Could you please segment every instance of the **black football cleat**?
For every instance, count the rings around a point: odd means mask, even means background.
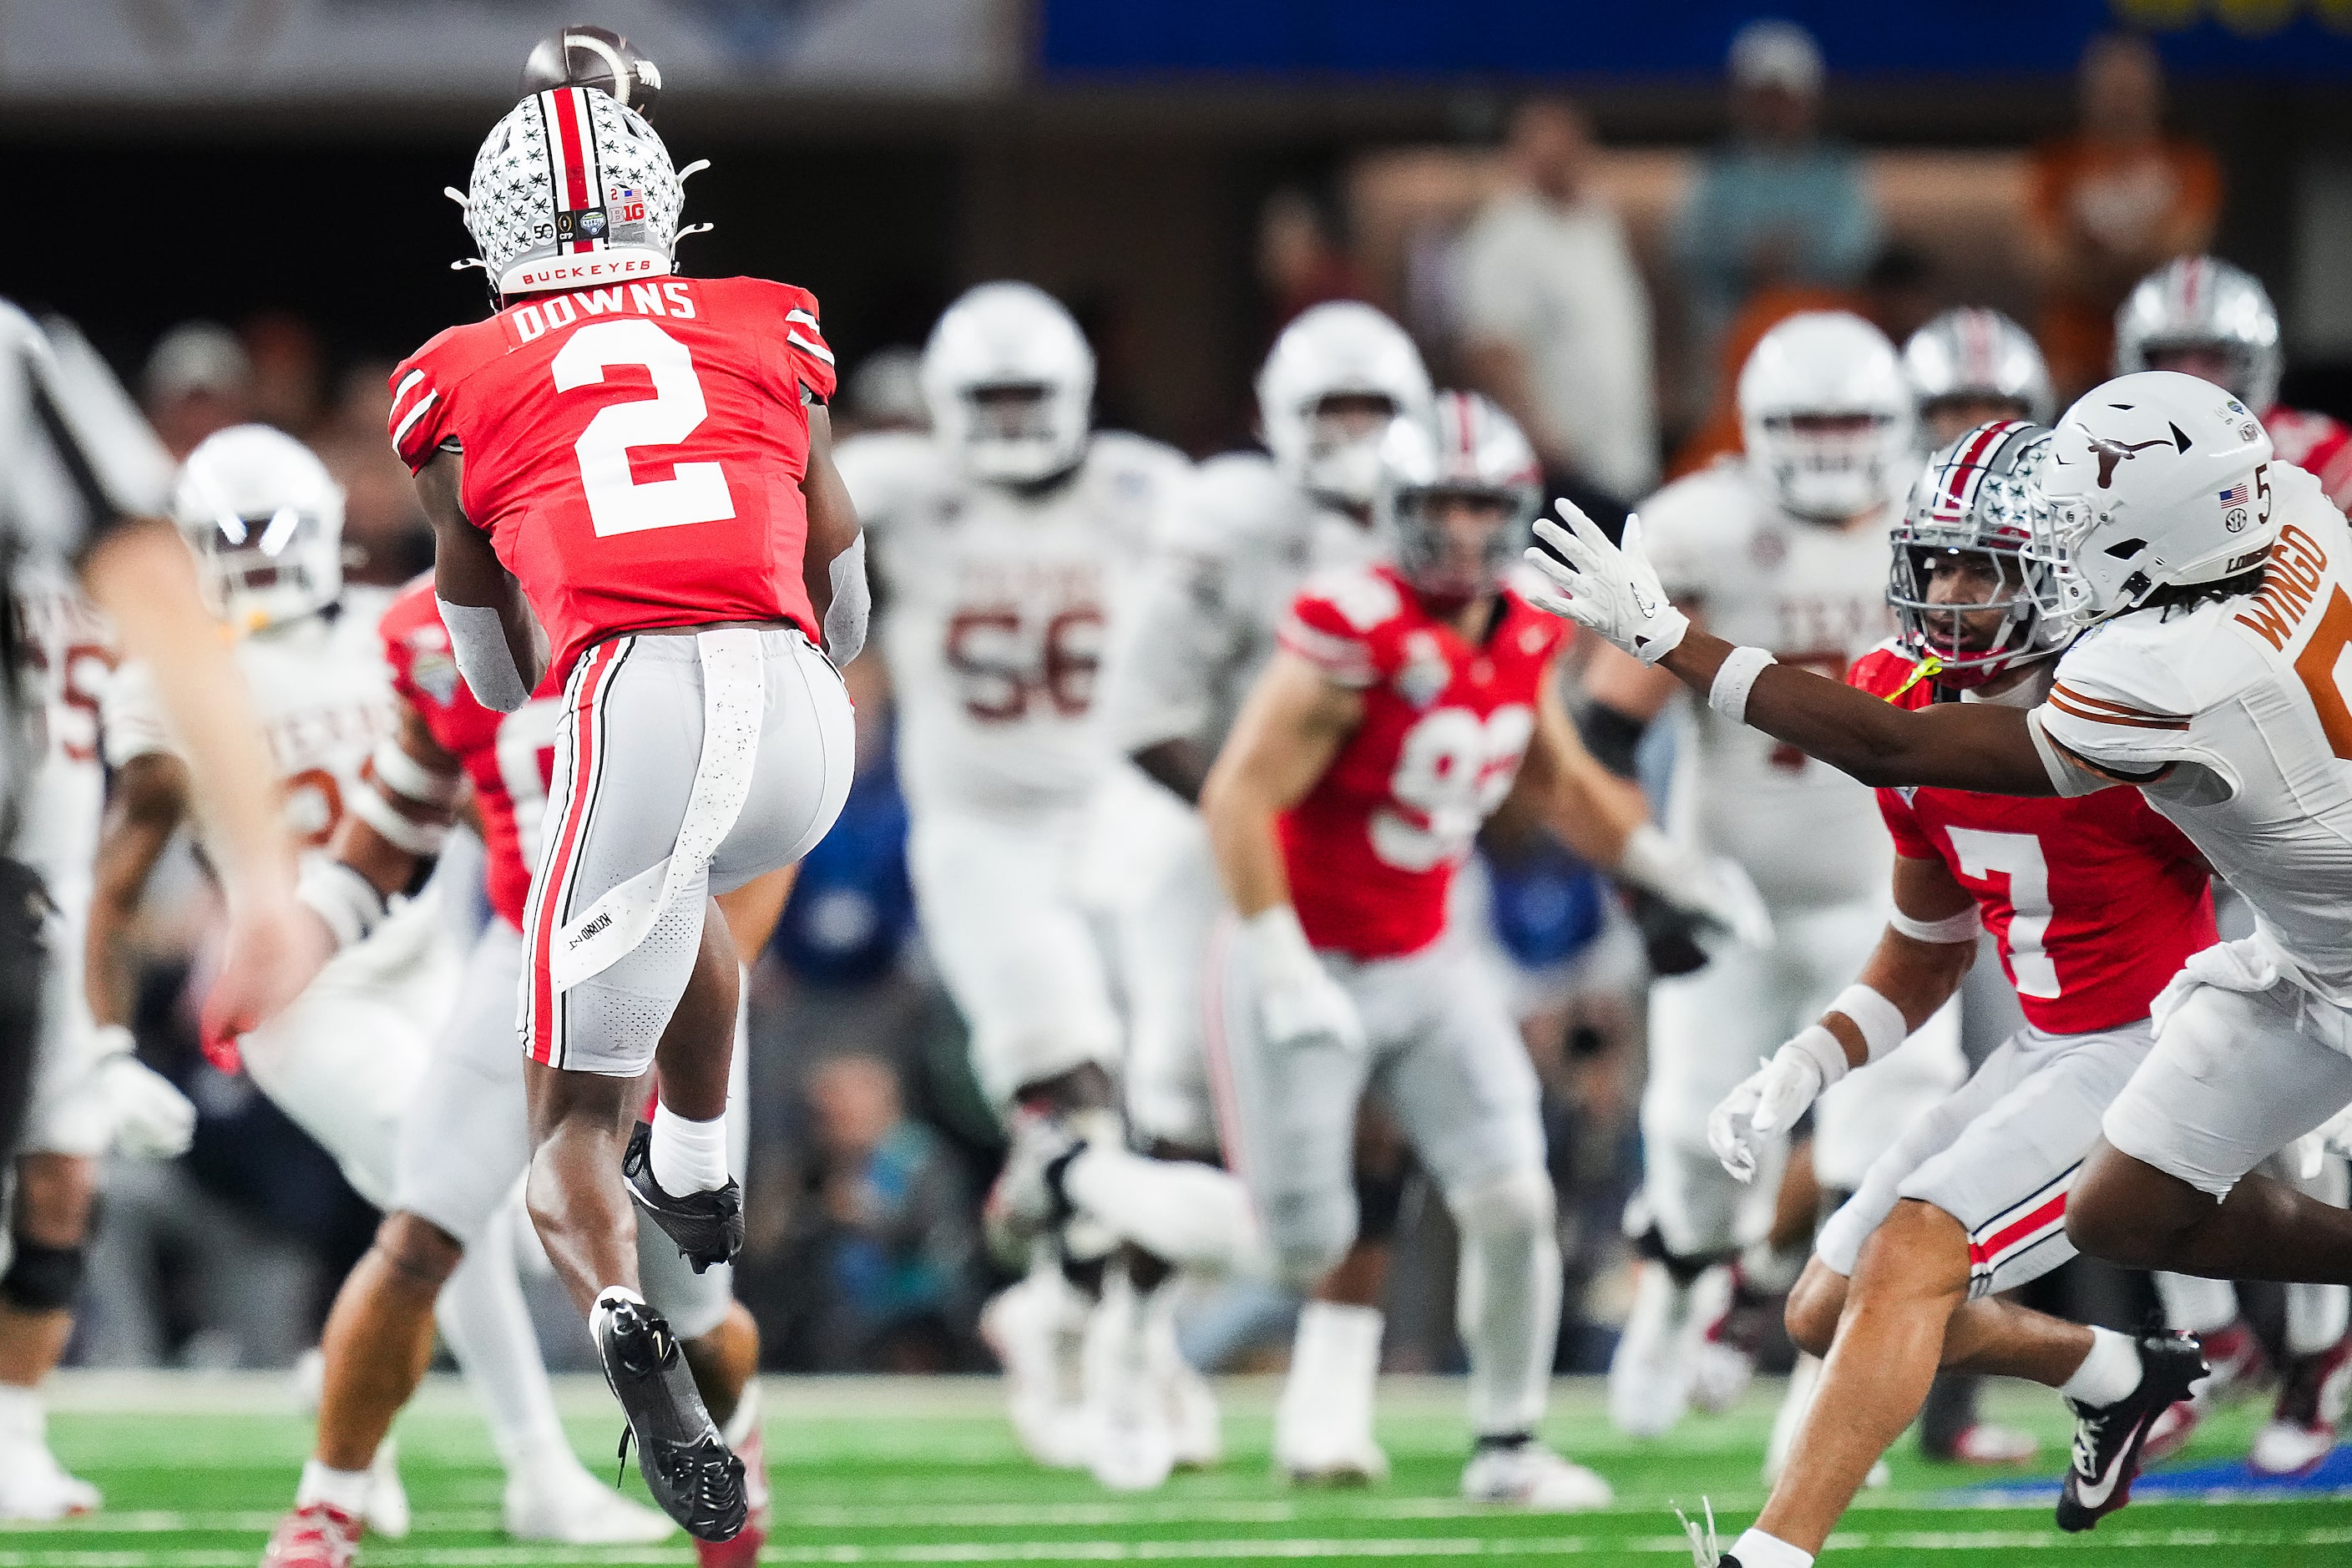
[[[2056,1510],[2056,1522],[2063,1531],[2076,1532],[2092,1530],[2101,1518],[2126,1505],[2150,1426],[2172,1405],[2189,1397],[2194,1385],[2208,1375],[2208,1368],[2196,1341],[2183,1334],[2150,1334],[2137,1342],[2143,1375],[2131,1394],[2113,1405],[2094,1407],[2067,1401],[2077,1418],[2072,1461]]]
[[[742,1531],[749,1513],[744,1464],[727,1446],[700,1397],[667,1321],[641,1302],[618,1299],[603,1301],[597,1344],[605,1379],[627,1416],[620,1450],[625,1462],[632,1437],[636,1445],[639,1470],[655,1502],[690,1535],[703,1542],[726,1542]]]
[[[632,1134],[624,1154],[623,1173],[635,1203],[677,1244],[682,1256],[698,1275],[716,1264],[731,1263],[743,1244],[745,1229],[740,1184],[732,1178],[718,1189],[677,1197],[663,1191],[654,1177],[650,1162],[650,1123],[639,1121]]]

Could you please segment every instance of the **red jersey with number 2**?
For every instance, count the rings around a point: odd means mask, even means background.
[[[2074,799],[2019,797],[1926,787],[1877,790],[1878,800],[1900,856],[1938,860],[1974,898],[2030,1024],[2052,1035],[2083,1034],[2147,1018],[2152,1000],[2192,953],[2217,942],[2208,864],[2191,843],[2135,789],[2120,787]],[[1935,690],[1909,655],[1890,644],[1856,662],[1848,683],[1912,710],[1929,706]]]
[[[427,575],[409,584],[386,609],[378,626],[394,689],[423,723],[434,741],[457,761],[470,783],[486,848],[488,896],[498,915],[520,931],[539,843],[562,702],[562,680],[553,673],[522,709],[502,715],[479,704],[460,677]]]
[[[618,632],[726,621],[793,621],[814,639],[819,634],[801,572],[808,525],[802,489],[809,452],[808,403],[832,396],[834,360],[819,331],[814,297],[801,289],[757,279],[662,279],[525,297],[488,320],[445,331],[394,372],[390,429],[396,450],[415,471],[446,446],[465,454],[461,505],[521,584],[555,647],[553,670],[562,677],[588,646]]]
[[[1412,589],[1390,568],[1371,566],[1324,574],[1305,584],[1279,634],[1281,647],[1364,697],[1363,718],[1309,794],[1280,819],[1279,829],[1295,908],[1312,945],[1363,960],[1400,956],[1425,948],[1444,932],[1452,876],[1470,854],[1477,830],[1509,793],[1534,731],[1538,696],[1567,629],[1507,590],[1498,597],[1495,621],[1483,643],[1474,646],[1426,608]]]

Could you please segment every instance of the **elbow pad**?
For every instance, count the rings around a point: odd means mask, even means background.
[[[451,639],[454,657],[469,689],[483,705],[502,714],[520,710],[530,698],[530,684],[517,667],[499,612],[492,608],[453,604],[436,595],[436,608]]]
[[[860,653],[866,637],[871,601],[865,566],[865,537],[862,531],[828,564],[832,596],[823,625],[824,651],[837,667],[848,664]]]
[[[1586,708],[1577,721],[1580,735],[1587,750],[1602,766],[1622,778],[1638,777],[1637,753],[1648,723],[1596,701]]]

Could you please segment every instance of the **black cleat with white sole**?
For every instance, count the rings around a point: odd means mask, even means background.
[[[620,1447],[623,1459],[634,1436],[640,1472],[656,1503],[694,1538],[711,1542],[730,1541],[743,1530],[749,1513],[743,1461],[730,1451],[702,1402],[669,1324],[642,1302],[614,1296],[600,1301],[596,1340],[605,1378],[628,1419]]]
[[[623,1175],[635,1202],[677,1246],[682,1256],[698,1275],[716,1264],[730,1263],[742,1247],[745,1233],[740,1184],[732,1178],[718,1189],[678,1196],[666,1193],[655,1179],[650,1162],[651,1124],[638,1121],[623,1155]]]
[[[2071,1465],[2055,1510],[2060,1529],[2074,1533],[2093,1529],[2101,1518],[2126,1505],[2149,1427],[2170,1405],[2189,1397],[2193,1385],[2207,1376],[2208,1367],[2195,1339],[2180,1334],[2152,1334],[2137,1342],[2142,1373],[2137,1387],[2122,1400],[2105,1406],[2089,1406],[2068,1401],[2077,1418]]]

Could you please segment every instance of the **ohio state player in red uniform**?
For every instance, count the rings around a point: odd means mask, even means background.
[[[2049,1318],[1994,1299],[2074,1256],[2063,1228],[2067,1193],[2099,1133],[2100,1116],[2151,1047],[2150,1004],[2189,954],[2216,942],[2208,866],[2186,837],[2133,791],[2060,800],[1920,788],[1878,791],[1897,852],[1891,926],[1854,986],[1715,1110],[1709,1140],[1735,1176],[1752,1176],[1760,1139],[1782,1134],[1824,1087],[1893,1047],[1954,993],[1975,956],[1979,925],[1991,930],[2029,1025],[1873,1166],[1861,1190],[1828,1221],[1786,1311],[1792,1338],[1829,1363],[1764,1513],[1725,1561],[1769,1564],[1778,1547],[1811,1560],[1884,1449],[1916,1418],[1938,1365],[2022,1376],[2063,1390],[2087,1427],[2126,1407],[2143,1423],[2168,1403],[2130,1338]],[[2049,438],[2045,429],[2013,420],[1979,426],[1932,459],[1897,532],[1891,595],[1903,635],[1855,664],[1849,681],[1906,709],[1954,700],[2030,705],[2047,694],[2060,647],[2042,636],[2018,567],[2031,502],[2022,480]],[[2093,1473],[2070,1472],[2060,1522],[2081,1530],[2125,1501],[2139,1457],[2137,1430],[2093,1446]],[[2159,1340],[2148,1363],[2162,1375],[2191,1369],[2194,1352]]]
[[[362,1470],[429,1365],[436,1300],[467,1249],[484,1239],[530,1158],[521,1068],[512,1036],[513,1001],[521,968],[521,926],[554,761],[554,733],[563,692],[551,679],[516,713],[487,710],[460,679],[427,579],[419,578],[393,600],[377,626],[401,708],[398,733],[369,764],[374,789],[416,833],[351,814],[331,844],[333,878],[362,906],[415,885],[434,864],[420,846],[469,799],[485,847],[485,888],[493,914],[470,956],[457,1012],[403,1121],[393,1200],[371,1249],[340,1289],[322,1337],[324,1368],[318,1430],[303,1490],[272,1538],[264,1568],[341,1568],[361,1536],[359,1514],[331,1500],[333,1477]],[[752,1524],[728,1543],[697,1542],[701,1562],[714,1566],[752,1562],[763,1532],[766,1479],[757,1440],[757,1324],[731,1297],[730,1270],[694,1275],[666,1244],[640,1248],[650,1298],[674,1324],[707,1402],[744,1458]],[[787,868],[727,896],[722,903],[743,954],[763,946],[793,874]],[[593,1542],[615,1543],[610,1526]],[[603,1500],[574,1500],[575,1512]]]
[[[726,1173],[723,1113],[737,997],[736,957],[709,898],[796,860],[837,816],[851,772],[851,712],[836,671],[818,647],[823,612],[842,607],[833,567],[854,558],[855,515],[832,468],[824,405],[835,384],[813,297],[778,283],[671,277],[680,186],[665,147],[642,119],[601,91],[565,86],[527,97],[490,133],[476,161],[466,215],[502,309],[489,319],[442,333],[394,373],[391,429],[436,530],[436,590],[457,661],[478,698],[501,712],[521,707],[545,673],[566,681],[547,829],[526,920],[520,1016],[534,1144],[527,1203],[557,1271],[591,1321],[608,1381],[628,1415],[648,1489],[672,1517],[702,1540],[731,1539],[746,1518],[741,1468],[701,1405],[670,1330],[638,1295],[631,1197],[701,1267],[728,1260],[741,1242],[740,1192]],[[653,1122],[626,1139],[634,1082],[658,1057],[661,1097]]]
[[[1561,638],[1501,578],[1535,506],[1535,460],[1515,426],[1483,399],[1441,397],[1435,429],[1402,420],[1389,434],[1384,507],[1393,518],[1399,564],[1332,573],[1309,583],[1205,784],[1201,803],[1223,882],[1239,918],[1214,961],[1209,1063],[1228,1161],[1249,1187],[1286,1282],[1313,1290],[1345,1255],[1357,1229],[1349,1157],[1359,1098],[1377,1092],[1447,1200],[1463,1235],[1471,1424],[1477,1444],[1462,1484],[1469,1497],[1558,1510],[1606,1505],[1608,1485],[1534,1440],[1547,1395],[1560,1284],[1534,1073],[1494,982],[1445,931],[1448,886],[1482,822],[1514,795],[1587,858],[1644,882],[1675,903],[1727,924],[1741,917],[1734,890],[1647,826],[1639,794],[1599,767],[1579,743],[1551,679]],[[1333,1414],[1334,1441],[1370,1440],[1369,1384],[1360,1410]]]

